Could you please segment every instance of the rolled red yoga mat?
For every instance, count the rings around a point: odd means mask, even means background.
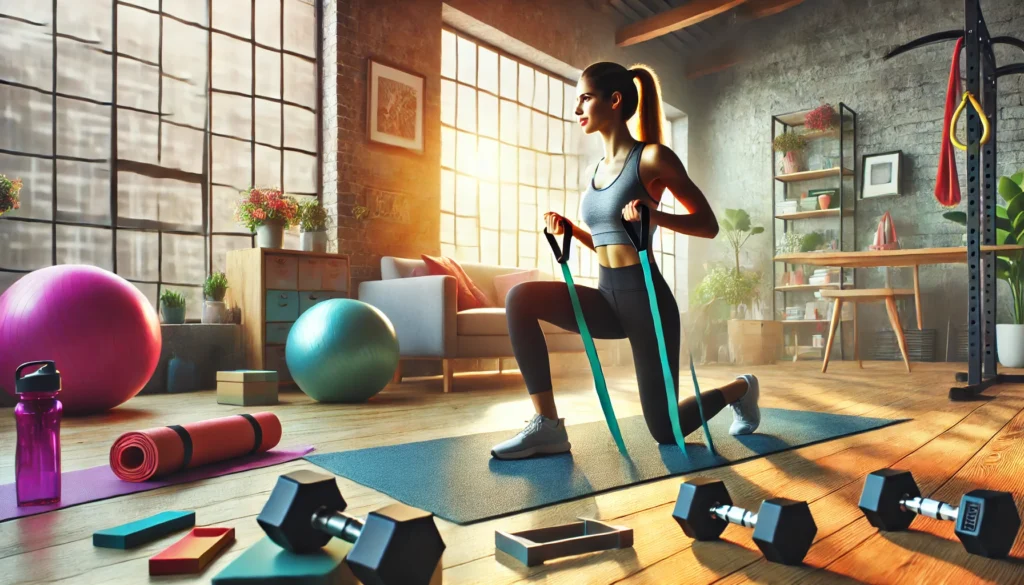
[[[179,425],[160,427],[125,433],[114,442],[110,452],[109,463],[115,475],[124,481],[140,482],[203,465],[267,451],[277,445],[282,435],[281,423],[277,416],[269,411],[252,414],[242,414]]]

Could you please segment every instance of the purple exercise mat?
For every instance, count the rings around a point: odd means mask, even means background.
[[[206,465],[158,479],[138,483],[124,481],[115,476],[109,465],[62,473],[62,500],[58,503],[49,505],[21,507],[17,506],[16,484],[0,484],[0,522],[15,518],[38,514],[85,503],[133,493],[147,491],[171,485],[184,483],[266,467],[298,459],[313,451],[315,447],[306,445],[285,449],[272,449],[263,453]]]

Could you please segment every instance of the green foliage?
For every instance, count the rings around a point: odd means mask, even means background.
[[[804,149],[807,145],[806,139],[803,135],[793,132],[786,132],[775,136],[773,143],[774,151],[786,153],[793,151],[799,151]]]
[[[328,213],[318,200],[314,199],[303,200],[299,205],[298,214],[298,219],[300,231],[305,232],[314,232],[325,231],[328,225],[329,219]]]
[[[716,266],[711,269],[697,287],[695,293],[695,299],[698,304],[705,304],[720,300],[733,307],[744,303],[748,303],[757,297],[757,290],[761,280],[761,274],[754,272],[737,272],[724,266]]]
[[[20,179],[11,180],[3,174],[0,174],[0,216],[9,211],[19,209],[20,205],[19,193],[23,184]]]
[[[740,250],[750,237],[764,232],[764,226],[752,226],[749,215],[744,209],[726,209],[724,215],[719,222],[720,226],[734,253],[735,265],[735,270],[738,275],[740,271],[739,258]]]
[[[218,301],[222,301],[228,288],[228,282],[226,276],[223,272],[215,272],[206,279],[203,286],[203,292],[205,297],[209,300]]]
[[[996,233],[995,244],[1000,245],[1015,245],[1024,241],[1024,170],[1011,176],[1000,177],[998,184],[998,193],[1008,204],[1004,207],[997,204],[995,228]],[[1024,262],[1019,251],[996,252],[996,276],[1007,283],[1011,290],[1013,301],[1014,319],[1016,324],[1024,324]],[[966,213],[957,211],[944,213],[942,217],[964,226],[968,225]]]
[[[184,307],[186,303],[185,297],[182,293],[168,289],[164,289],[161,294],[160,301],[166,308],[173,308]]]

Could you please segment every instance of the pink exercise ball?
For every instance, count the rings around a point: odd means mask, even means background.
[[[0,386],[15,397],[15,370],[22,363],[39,360],[53,360],[62,377],[62,389],[59,396],[66,414],[88,414],[106,411],[124,403],[141,391],[153,374],[160,358],[162,343],[159,319],[150,301],[131,283],[107,270],[88,265],[58,265],[34,271],[17,280],[0,298]],[[21,375],[31,373],[27,368]]]

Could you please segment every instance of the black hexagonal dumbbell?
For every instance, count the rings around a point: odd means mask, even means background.
[[[681,485],[673,515],[687,535],[698,540],[717,540],[729,523],[754,528],[753,539],[767,560],[790,565],[801,565],[813,541],[817,531],[816,525],[806,502],[777,498],[765,500],[756,514],[734,506],[723,481],[706,478],[696,478]]]
[[[365,522],[341,513],[347,506],[333,477],[305,469],[281,476],[256,521],[276,544],[294,553],[308,553],[319,549],[335,537],[355,544],[345,559],[354,574],[365,585],[425,585],[429,583],[446,546],[442,539],[431,514],[399,503],[369,513]]]
[[[955,522],[955,533],[969,553],[991,558],[1004,558],[1009,554],[1017,535],[1021,522],[1012,494],[1005,492],[978,489],[967,493],[961,499],[959,508],[943,502],[922,497],[912,474],[908,471],[893,469],[882,469],[872,472],[867,476],[858,505],[873,527],[886,531],[898,531],[907,529],[916,515]]]

